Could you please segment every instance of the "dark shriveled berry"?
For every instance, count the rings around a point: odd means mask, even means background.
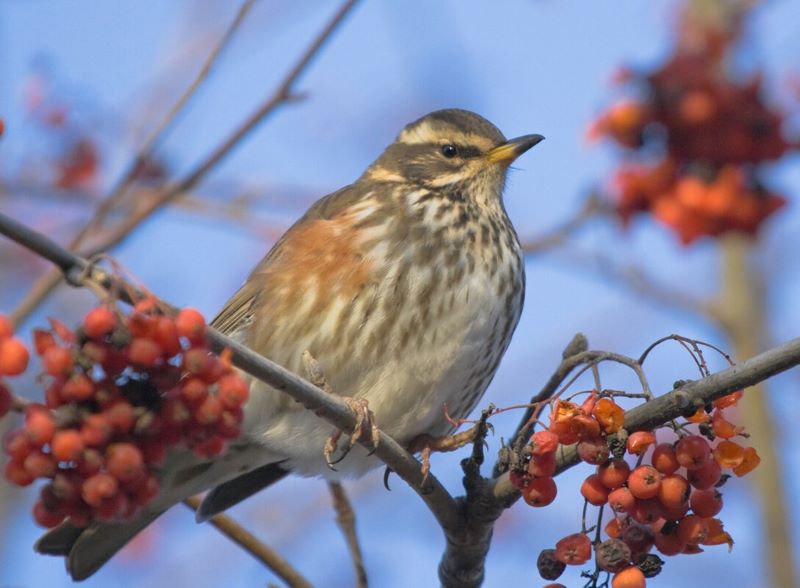
[[[617,539],[609,539],[604,541],[595,547],[595,556],[597,565],[602,569],[614,573],[630,565],[632,553],[630,548],[624,541]]]
[[[641,570],[646,578],[651,578],[657,576],[662,570],[664,562],[661,558],[654,554],[647,554],[637,563],[637,567]]]
[[[556,549],[545,549],[540,552],[537,561],[537,567],[540,575],[543,579],[550,580],[556,580],[562,575],[567,565],[556,559]]]

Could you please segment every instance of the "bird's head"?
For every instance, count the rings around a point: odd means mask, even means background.
[[[442,188],[478,179],[483,183],[496,183],[501,191],[508,167],[516,158],[544,139],[542,135],[532,134],[509,140],[490,122],[477,114],[459,109],[447,109],[433,112],[406,126],[397,138],[365,172],[364,178],[376,181],[405,182],[428,188]]]

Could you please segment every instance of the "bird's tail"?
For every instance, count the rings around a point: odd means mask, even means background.
[[[211,460],[202,459],[185,450],[171,452],[163,467],[162,490],[152,503],[129,521],[116,523],[93,523],[85,528],[77,528],[68,521],[43,535],[35,545],[35,550],[43,554],[66,557],[67,571],[75,581],[84,580],[96,572],[134,537],[170,507],[188,497],[219,486],[229,489],[238,487],[226,483],[250,472],[263,470],[265,462],[271,466],[276,460],[267,454],[264,448],[253,443],[233,444],[225,454]],[[230,491],[221,493],[225,499],[206,508],[206,517],[218,512],[222,506],[231,506],[236,502]],[[239,491],[239,501],[253,492]],[[284,473],[272,477],[270,481],[275,481],[283,477]]]

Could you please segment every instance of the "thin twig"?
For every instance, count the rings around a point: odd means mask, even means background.
[[[337,11],[331,20],[309,46],[276,89],[252,114],[203,161],[199,164],[179,182],[165,188],[161,196],[142,207],[134,214],[127,215],[102,239],[88,247],[80,250],[81,256],[88,257],[116,246],[153,214],[172,201],[191,189],[205,177],[209,172],[232,152],[234,148],[262,122],[279,107],[297,98],[294,91],[294,86],[314,58],[319,54],[320,50],[359,0],[347,0]],[[11,315],[12,322],[18,326],[40,304],[59,282],[60,278],[57,273],[51,272],[38,281]]]
[[[261,562],[284,581],[292,588],[313,588],[311,583],[285,559],[275,551],[269,547],[226,514],[218,514],[207,521],[218,530]],[[199,508],[202,501],[199,497],[195,496],[183,500],[186,506],[196,512]]]
[[[361,588],[368,588],[368,581],[361,548],[358,539],[355,522],[355,512],[344,488],[339,482],[331,481],[328,485],[332,498],[333,505],[336,513],[336,521],[345,538],[354,568],[356,579],[356,587]]]

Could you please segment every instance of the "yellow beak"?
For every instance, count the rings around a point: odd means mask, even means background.
[[[504,163],[509,164],[521,155],[540,142],[545,139],[542,135],[536,134],[531,134],[512,139],[492,149],[486,153],[486,157],[489,162],[493,164]]]

